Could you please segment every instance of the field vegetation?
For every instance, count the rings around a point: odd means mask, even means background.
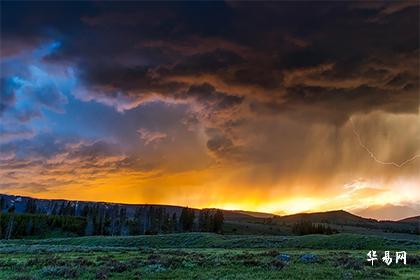
[[[0,279],[157,279],[417,279],[420,272],[420,241],[387,238],[352,234],[312,235],[290,237],[272,236],[232,235],[221,235],[209,233],[182,233],[176,234],[145,236],[106,237],[102,236],[67,238],[5,240],[0,242]],[[389,267],[379,260],[372,266],[366,260],[366,255],[369,250],[377,250],[379,257],[383,251],[407,250],[407,265],[392,263]]]

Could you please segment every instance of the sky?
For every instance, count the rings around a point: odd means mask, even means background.
[[[420,129],[419,100],[420,54],[419,5],[416,1],[386,2],[301,2],[87,2],[1,2],[0,192],[44,198],[57,198],[132,203],[169,204],[201,208],[213,207],[285,214],[342,209],[380,219],[397,219],[420,214]]]

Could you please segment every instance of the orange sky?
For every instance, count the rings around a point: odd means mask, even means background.
[[[70,160],[68,151],[49,159],[47,163],[31,165],[23,170],[15,171],[17,180],[9,182],[19,182],[19,187],[7,189],[7,193],[33,196],[41,198],[59,198],[130,203],[147,203],[181,205],[200,208],[213,207],[228,209],[238,209],[285,214],[343,209],[355,212],[366,207],[391,204],[415,206],[420,199],[418,160],[400,167],[375,162],[363,148],[359,146],[348,123],[341,131],[343,139],[340,154],[346,155],[334,167],[330,166],[328,153],[332,153],[324,139],[316,139],[317,149],[312,153],[308,153],[298,164],[299,170],[289,170],[290,174],[278,175],[271,167],[263,164],[257,166],[252,162],[237,163],[231,161],[215,162],[211,155],[204,152],[200,156],[209,164],[195,170],[176,170],[175,167],[183,164],[185,158],[176,151],[177,156],[172,158],[169,154],[166,164],[158,169],[142,171],[116,166],[124,158],[112,156],[96,157],[93,166],[84,155]],[[376,116],[353,118],[355,123],[369,122],[373,120],[388,118],[389,131],[398,132],[400,123],[416,122],[416,116],[384,116],[380,114]],[[390,147],[378,140],[375,152],[380,156],[389,153]],[[3,166],[2,172],[10,172],[12,167]],[[320,129],[324,132],[329,128],[315,128],[315,135]],[[33,184],[47,186],[40,189],[33,187]],[[45,168],[44,164],[50,164],[50,169]],[[324,170],[320,165],[332,168]]]
[[[152,203],[248,210],[287,214],[305,211],[348,210],[369,216],[370,208],[378,218],[389,218],[390,208],[395,209],[392,218],[403,218],[407,213],[420,214],[420,65],[420,23],[417,2],[327,2],[323,3],[287,2],[216,2],[210,6],[205,3],[119,2],[85,2],[2,3],[1,15],[2,19],[0,63],[0,193],[27,195],[42,198],[56,198],[133,203]],[[381,214],[379,210],[382,206],[388,209]]]

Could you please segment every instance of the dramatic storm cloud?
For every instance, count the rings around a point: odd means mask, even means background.
[[[363,208],[391,205],[414,208],[420,214],[420,196],[419,5],[415,2],[298,2],[214,2],[185,3],[97,2],[58,3],[4,2],[1,11],[0,192],[49,197],[141,203],[177,204],[198,207],[217,207],[278,212],[291,212],[342,209],[358,211]]]

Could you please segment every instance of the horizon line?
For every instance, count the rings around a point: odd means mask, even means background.
[[[264,212],[248,210],[240,209],[229,209],[213,207],[206,207],[202,208],[194,207],[190,207],[186,205],[160,204],[152,203],[131,203],[117,202],[103,201],[83,200],[60,198],[42,198],[31,196],[14,194],[0,193],[0,196],[4,195],[11,196],[27,198],[40,200],[67,201],[79,202],[88,203],[93,203],[116,204],[130,206],[162,206],[171,207],[188,208],[197,210],[212,209],[219,209],[224,211],[239,212],[239,211],[251,213],[271,215],[279,217],[286,217],[295,215],[308,214],[317,214],[322,213],[337,212],[342,211],[361,218],[374,220],[377,221],[391,221],[396,222],[401,221],[405,219],[412,218],[420,216],[420,215],[408,216],[404,218],[396,220],[386,219],[378,219],[359,215],[351,212],[351,210],[339,209],[330,210],[322,211],[317,211],[299,212],[283,215],[281,215],[269,212]]]

